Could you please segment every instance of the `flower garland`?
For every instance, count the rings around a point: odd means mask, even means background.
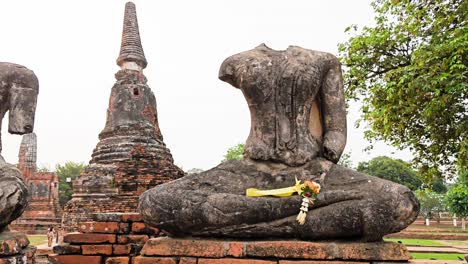
[[[299,213],[296,220],[300,225],[304,225],[310,203],[312,205],[320,191],[321,187],[318,183],[311,181],[306,181],[301,184],[301,181],[296,178],[296,182],[294,186],[284,188],[268,190],[261,190],[254,188],[250,188],[246,190],[246,196],[253,197],[266,196],[268,195],[280,197],[287,197],[292,195],[296,193],[303,197]]]

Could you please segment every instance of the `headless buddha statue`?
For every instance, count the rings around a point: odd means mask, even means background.
[[[344,95],[340,64],[336,57],[327,53],[309,50],[294,46],[282,51],[273,50],[262,44],[254,49],[231,56],[224,61],[220,69],[219,78],[240,89],[246,98],[251,115],[251,130],[245,146],[244,161],[227,161],[210,170],[158,186],[144,193],[140,198],[140,211],[145,222],[164,230],[174,236],[197,236],[251,238],[296,238],[309,240],[345,238],[378,241],[386,234],[400,231],[414,221],[419,211],[419,205],[412,192],[404,186],[378,178],[365,175],[335,164],[339,160],[346,143],[346,116]],[[302,197],[298,195],[289,197],[247,197],[245,193],[247,188],[272,189],[295,185],[295,178],[303,181],[308,180],[317,182],[323,187],[309,211],[304,224],[300,225],[295,220]]]

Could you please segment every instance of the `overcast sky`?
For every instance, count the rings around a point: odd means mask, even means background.
[[[265,1],[244,0],[240,1],[165,1],[135,0],[142,42],[148,64],[144,72],[156,97],[160,126],[166,145],[170,148],[176,163],[185,170],[196,168],[208,169],[218,164],[228,148],[238,143],[243,143],[248,136],[250,121],[247,105],[240,91],[217,79],[219,65],[226,57],[264,43],[275,49],[285,49],[289,44],[337,54],[337,44],[347,39],[344,29],[351,24],[368,25],[372,23],[373,13],[368,0],[345,1],[341,0]],[[98,135],[104,127],[109,96],[115,80],[114,75],[119,69],[115,62],[119,52],[125,1],[116,0],[82,1],[20,1],[0,0],[0,61],[12,62],[21,64],[33,70],[39,78],[40,88],[35,127],[38,138],[38,165],[54,168],[57,163],[72,161],[88,163],[93,149],[98,141]],[[363,137],[363,128],[357,129],[352,125],[360,115],[359,107],[352,104],[348,114],[348,143],[345,151],[350,151],[354,164],[379,155],[387,155],[408,160],[412,157],[407,151],[397,151],[381,142],[369,153],[362,151],[369,144]],[[3,155],[8,162],[16,164],[21,136],[7,134],[6,117],[2,131],[3,143]]]

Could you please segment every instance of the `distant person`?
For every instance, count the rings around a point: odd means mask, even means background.
[[[59,243],[59,239],[60,229],[59,227],[55,228],[54,227],[55,242],[55,244],[58,244]]]
[[[48,245],[48,247],[51,247],[52,245],[54,234],[53,228],[54,227],[50,226],[47,233]]]

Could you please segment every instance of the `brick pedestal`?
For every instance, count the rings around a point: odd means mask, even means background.
[[[150,239],[142,249],[141,255],[133,258],[133,264],[159,263],[171,263],[187,264],[191,263],[206,264],[226,264],[230,263],[237,264],[291,264],[295,263],[312,264],[333,263],[337,264],[350,263],[406,263],[410,257],[406,248],[401,244],[386,242],[371,243],[351,242],[311,242],[290,240],[278,241],[237,241],[198,239],[175,239],[166,237]]]
[[[32,264],[36,248],[32,246],[29,246],[29,241],[26,235],[20,233],[12,232],[4,232],[0,234],[0,264]]]

